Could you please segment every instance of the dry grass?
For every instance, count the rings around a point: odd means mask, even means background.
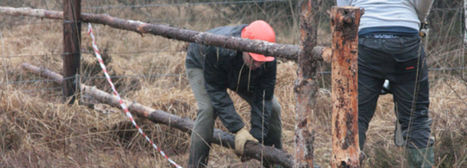
[[[60,86],[51,82],[37,81],[43,78],[22,72],[19,68],[19,63],[28,62],[48,68],[57,72],[61,71],[62,32],[61,23],[25,25],[12,27],[5,26],[1,30],[0,42],[1,60],[0,81],[11,83],[0,87],[0,167],[171,167],[136,131],[119,109],[100,104],[92,106],[78,105],[62,105]],[[184,74],[184,60],[186,43],[148,35],[142,35],[99,25],[93,25],[97,36],[97,43],[106,54],[106,61],[112,74],[127,77],[116,80],[118,89],[125,98],[184,117],[194,119],[196,115],[196,102]],[[467,167],[467,84],[456,75],[444,75],[434,71],[430,75],[431,82],[430,111],[433,118],[432,135],[436,137],[435,152],[438,167]],[[252,17],[229,18],[223,14],[233,12],[217,6],[195,6],[140,9],[119,9],[99,10],[83,9],[88,12],[105,12],[115,16],[149,21],[161,19],[176,26],[202,31],[225,24],[247,23]],[[392,140],[395,119],[391,95],[385,95],[380,98],[375,116],[370,125],[365,151],[369,157],[364,167],[400,167],[403,160],[402,149],[396,148]],[[285,150],[291,154],[294,150],[294,139],[295,104],[293,88],[297,67],[296,63],[280,61],[275,92],[282,106],[283,138]],[[328,75],[323,75],[323,88],[319,90],[313,123],[316,132],[315,147],[315,160],[324,167],[328,167],[331,153],[330,133],[331,105]],[[178,163],[185,165],[188,158],[189,137],[186,133],[144,120],[136,121],[156,143]],[[240,162],[233,152],[218,146],[213,146],[210,157],[209,167],[260,167],[259,161]],[[89,54],[82,54],[82,74],[95,77],[103,77],[94,57]],[[290,25],[285,25],[276,19],[279,43],[297,43],[297,34],[290,33]],[[236,108],[247,121],[249,105],[233,93],[232,99],[236,102]],[[103,79],[83,79],[85,83],[110,92],[109,88]],[[82,44],[83,50],[88,51],[90,44],[90,38],[84,31],[83,25]],[[320,43],[329,43],[329,34],[324,30],[320,30]],[[36,55],[47,54],[43,56],[8,57],[12,55]],[[56,7],[52,1],[47,1],[49,9]],[[225,130],[218,119],[215,126]],[[432,58],[444,55],[433,52]],[[276,16],[271,16],[269,21],[274,21]],[[198,17],[192,17],[193,13],[198,13]]]

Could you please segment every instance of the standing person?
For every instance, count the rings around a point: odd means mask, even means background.
[[[419,32],[430,10],[433,0],[337,0],[337,6],[354,6],[364,8],[365,12],[361,19],[359,30],[358,87],[359,114],[358,120],[360,148],[363,149],[369,122],[374,114],[378,97],[385,79],[389,80],[394,100],[397,116],[402,128],[402,135],[404,139],[409,167],[432,167],[434,163],[433,141],[430,137],[431,132],[430,128],[432,121],[428,115],[429,97],[429,91],[427,69],[425,61],[425,53],[421,43]]]
[[[246,141],[260,142],[266,145],[273,146],[278,149],[282,149],[281,136],[280,105],[274,95],[274,90],[276,78],[276,61],[274,57],[266,56],[259,54],[240,51],[218,47],[192,43],[188,46],[186,61],[186,71],[189,82],[198,104],[198,113],[191,136],[191,143],[188,167],[207,167],[211,140],[213,135],[214,121],[218,116],[223,124],[230,132],[235,134],[235,152],[242,157]],[[207,31],[210,33],[222,35],[275,42],[275,34],[273,29],[269,24],[264,21],[259,20],[253,22],[248,25],[228,26],[220,27]],[[251,108],[251,118],[250,122],[252,129],[248,130],[239,114],[235,110],[234,105],[226,89],[234,91],[241,97],[248,102]]]

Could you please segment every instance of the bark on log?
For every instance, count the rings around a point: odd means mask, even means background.
[[[358,65],[357,61],[358,55],[358,29],[360,21],[361,12],[360,8],[352,7],[333,7],[331,15],[332,41],[333,56],[331,61],[332,73],[332,123],[332,153],[331,164],[332,168],[343,167],[355,168],[359,167],[359,155],[360,151],[359,147],[358,130]]]
[[[82,21],[87,22],[108,25],[114,28],[132,31],[143,34],[146,33],[162,36],[167,38],[181,40],[189,42],[194,42],[202,44],[223,47],[238,50],[258,53],[291,60],[296,60],[302,49],[296,45],[272,43],[262,41],[245,39],[240,38],[211,34],[211,33],[192,31],[194,30],[181,29],[159,24],[151,24],[139,21],[131,20],[127,20],[103,14],[98,14],[82,13],[81,16]],[[0,6],[0,14],[3,14],[17,16],[28,16],[52,19],[63,19],[63,12],[39,9],[4,7]],[[318,51],[312,55],[322,60],[322,57],[329,57],[329,55],[322,56],[322,54],[331,54],[327,52],[321,52],[327,48],[325,47],[319,47],[312,51]]]
[[[136,116],[151,120],[152,122],[157,123],[164,124],[170,127],[178,129],[182,131],[190,133],[194,123],[192,120],[174,115],[160,110],[156,110],[138,103],[125,100],[124,101],[128,106],[129,111]],[[293,159],[291,155],[284,151],[268,146],[264,146],[258,143],[251,142],[247,142],[245,148],[244,154],[247,156],[261,161],[261,155],[263,160],[282,165],[285,167],[293,167]],[[81,85],[82,94],[91,96],[104,103],[110,104],[115,107],[120,107],[117,97],[96,88],[82,84]],[[56,83],[60,84],[64,81],[62,76],[54,72],[44,68],[40,68],[31,64],[23,63],[22,66],[23,69],[44,77],[54,80]],[[212,143],[233,149],[234,145],[234,136],[216,128],[214,131]]]
[[[303,52],[299,55],[298,62],[298,69],[297,74],[298,78],[295,84],[294,92],[295,92],[297,102],[296,109],[295,144],[296,144],[295,151],[296,156],[295,165],[298,167],[313,167],[313,149],[314,135],[311,119],[313,115],[313,107],[315,104],[315,95],[317,92],[319,87],[317,79],[320,79],[320,73],[317,73],[322,61],[313,56],[313,50],[317,43],[317,30],[319,23],[319,7],[322,1],[320,0],[306,0],[301,2],[300,26],[301,38],[301,43]]]

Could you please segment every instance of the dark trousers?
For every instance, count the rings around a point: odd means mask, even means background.
[[[429,97],[428,75],[425,60],[425,54],[421,45],[420,39],[417,35],[409,36],[371,34],[359,38],[358,79],[358,87],[359,115],[358,119],[360,148],[362,149],[365,142],[368,126],[374,114],[378,97],[385,79],[389,80],[392,89],[396,112],[402,128],[402,134],[406,143],[409,148],[424,148],[433,144],[433,140],[430,139],[430,128],[432,121],[428,115]]]
[[[189,155],[188,167],[192,168],[205,167],[207,166],[210,146],[214,128],[214,122],[217,117],[215,113],[208,94],[205,88],[205,82],[203,72],[203,70],[198,68],[187,68],[186,71],[189,82],[197,102],[198,107],[198,111],[191,137],[190,156]],[[281,107],[276,98],[274,97],[272,101],[273,104],[268,134],[265,138],[263,144],[270,146],[274,146],[280,149],[282,148],[281,139],[281,121],[280,119]],[[249,99],[241,95],[245,99]]]

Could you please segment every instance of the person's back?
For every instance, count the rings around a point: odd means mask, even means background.
[[[402,134],[408,154],[407,157],[410,167],[429,167],[433,166],[433,141],[430,137],[431,132],[430,128],[431,124],[431,120],[428,115],[429,97],[428,77],[423,48],[420,44],[419,30],[421,25],[425,20],[429,12],[433,0],[337,0],[338,6],[354,6],[362,8],[365,10],[364,14],[361,18],[359,30],[358,87],[359,96],[359,133],[360,147],[362,150],[366,139],[366,133],[369,123],[373,116],[379,94],[385,79],[389,79],[394,98],[397,117],[402,127]]]
[[[212,46],[208,46],[196,43],[190,43],[187,50],[186,65],[187,68],[200,68],[202,69],[204,65],[204,60],[206,56],[206,51],[207,47],[214,47]],[[241,25],[217,27],[206,32],[211,33],[218,35],[231,36],[236,37],[240,37],[242,29],[246,26],[248,25],[246,24],[241,24]],[[233,51],[231,52],[235,52],[237,51]],[[221,48],[224,49],[226,48]]]

